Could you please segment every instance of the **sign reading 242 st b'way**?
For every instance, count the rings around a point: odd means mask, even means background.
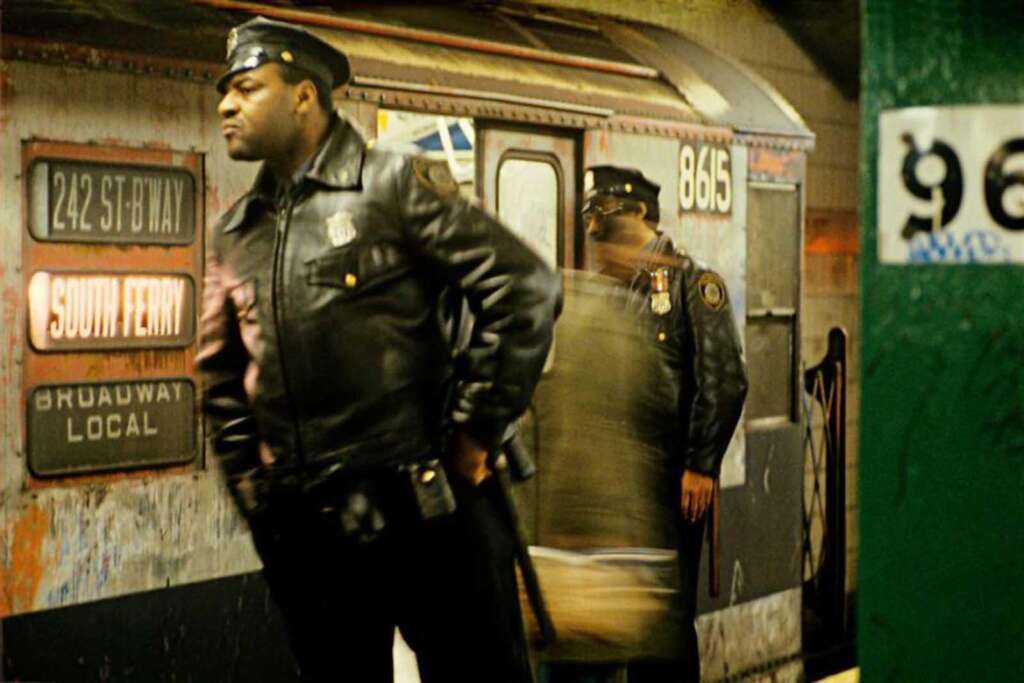
[[[43,241],[180,245],[192,243],[196,232],[196,183],[192,174],[183,168],[47,159],[33,162],[29,178],[30,196],[30,231],[35,238]]]
[[[191,344],[195,331],[195,285],[190,275],[177,273],[38,271],[32,275],[29,286],[29,335],[32,346],[38,351],[92,351],[183,347]]]
[[[883,112],[880,117],[878,167],[878,245],[880,261],[893,264],[954,263],[1024,263],[1024,105],[988,105],[908,108]]]

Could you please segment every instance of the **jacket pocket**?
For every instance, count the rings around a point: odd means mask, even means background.
[[[338,288],[348,296],[356,296],[399,278],[408,273],[411,269],[406,256],[400,249],[391,244],[382,243],[369,245],[355,244],[332,250],[322,255],[309,259],[305,263],[308,284]]]

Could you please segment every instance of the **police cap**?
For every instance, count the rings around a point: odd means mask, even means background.
[[[660,185],[646,178],[638,169],[606,165],[588,167],[584,177],[584,202],[583,211],[586,212],[592,205],[595,199],[602,196],[612,196],[645,203],[647,209],[645,220],[657,223],[660,217],[658,202]]]
[[[230,79],[237,74],[272,62],[294,66],[309,73],[314,80],[333,89],[347,82],[350,76],[350,65],[346,56],[324,41],[305,30],[291,24],[257,17],[231,29],[227,42],[226,71],[217,82],[217,89],[223,94]]]

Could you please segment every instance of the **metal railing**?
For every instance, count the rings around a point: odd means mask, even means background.
[[[802,396],[805,429],[804,440],[805,475],[812,477],[805,483],[803,501],[803,558],[804,650],[808,657],[834,652],[851,642],[853,638],[846,591],[846,442],[847,334],[841,327],[829,330],[827,351],[819,364],[804,370],[804,392]]]

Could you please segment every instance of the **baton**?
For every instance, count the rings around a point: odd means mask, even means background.
[[[517,563],[519,567],[528,601],[538,624],[539,638],[537,645],[538,649],[544,649],[556,640],[556,631],[545,601],[515,505],[511,490],[510,471],[509,460],[504,452],[495,457],[494,466],[494,475],[497,479],[499,495],[499,503],[506,517],[515,542]],[[506,450],[518,451],[517,456],[524,453],[521,443],[514,443],[519,437],[517,435],[504,445]]]

